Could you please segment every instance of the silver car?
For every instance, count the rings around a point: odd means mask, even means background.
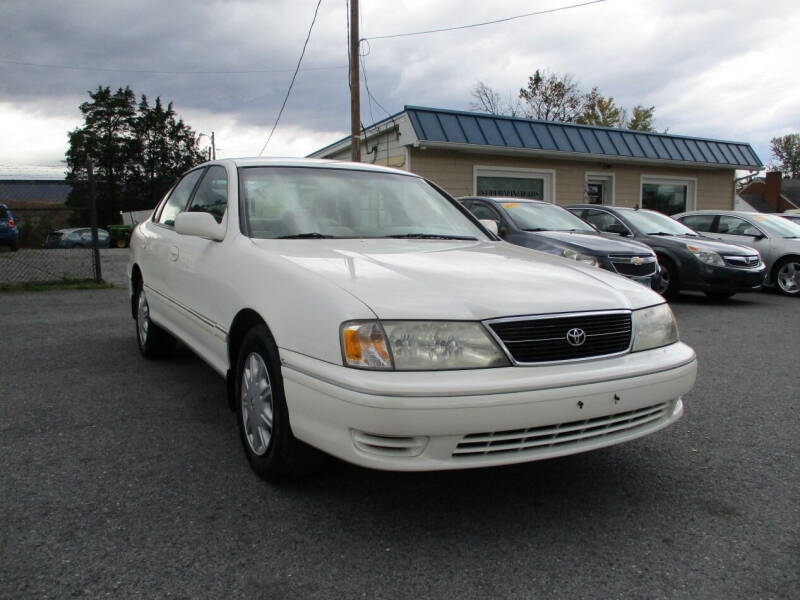
[[[708,236],[730,243],[750,247],[759,251],[767,268],[767,285],[776,286],[782,293],[792,296],[800,296],[800,225],[792,222],[777,215],[739,211],[725,211],[704,210],[685,212],[672,216],[687,226]]]

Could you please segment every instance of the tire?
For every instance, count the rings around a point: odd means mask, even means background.
[[[723,300],[728,299],[735,295],[735,292],[718,292],[706,291],[705,294],[708,298],[715,300]]]
[[[124,248],[128,245],[125,239],[118,239],[116,242],[115,246],[118,248]]]
[[[670,300],[676,298],[680,292],[677,270],[671,261],[667,259],[660,259],[659,262],[661,270],[658,281],[653,289],[660,294],[666,299]]]
[[[285,397],[277,347],[270,333],[263,324],[251,329],[244,338],[239,350],[236,368],[235,391],[236,413],[241,442],[248,461],[253,470],[263,479],[270,481],[293,477],[307,472],[321,463],[321,453],[296,439],[292,434]]]
[[[157,359],[167,357],[173,350],[177,341],[172,335],[149,319],[149,307],[141,279],[136,285],[135,298],[136,313],[135,317],[137,342],[141,354],[148,359]]]
[[[794,258],[791,257],[780,260],[775,266],[773,272],[773,280],[776,287],[780,293],[790,296],[800,296],[800,258]]]

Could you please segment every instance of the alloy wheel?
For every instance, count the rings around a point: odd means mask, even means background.
[[[786,293],[794,295],[800,293],[800,262],[790,261],[781,266],[777,274],[777,282],[781,290]]]
[[[242,374],[240,398],[241,404],[241,417],[243,421],[245,434],[250,450],[256,455],[261,456],[266,454],[272,436],[274,413],[272,390],[269,374],[265,363],[260,354],[254,352],[249,354],[245,361]]]
[[[137,309],[137,332],[139,337],[139,341],[142,346],[146,345],[148,334],[150,321],[149,320],[149,307],[145,295],[144,290],[140,290],[139,295]]]

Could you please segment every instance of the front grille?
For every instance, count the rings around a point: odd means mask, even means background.
[[[753,268],[759,266],[761,263],[759,256],[755,255],[751,255],[747,256],[723,256],[725,263],[730,266],[742,268]]]
[[[657,263],[654,256],[642,255],[610,255],[609,258],[614,270],[618,273],[627,276],[650,276],[656,273],[657,267]]]
[[[488,322],[489,326],[516,363],[542,363],[583,359],[621,353],[628,350],[631,340],[631,317],[629,312],[615,312],[613,313],[587,313],[550,317],[522,317],[517,319]],[[579,330],[585,332],[585,339],[582,344],[576,345],[569,344],[567,333],[574,330]]]
[[[454,458],[458,458],[505,453],[522,453],[529,455],[544,453],[547,449],[560,446],[579,445],[584,442],[636,430],[667,417],[669,413],[669,402],[656,405],[585,420],[531,428],[470,434],[463,437],[452,454]]]

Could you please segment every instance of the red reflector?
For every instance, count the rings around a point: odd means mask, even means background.
[[[13,218],[8,220],[8,226],[11,228],[13,228],[15,224],[14,220]]]

